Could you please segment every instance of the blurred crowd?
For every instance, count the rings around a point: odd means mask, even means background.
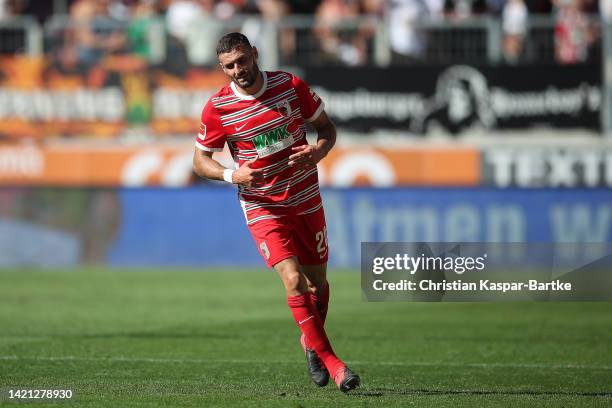
[[[151,57],[150,27],[157,21],[165,22],[166,52],[177,64],[188,62],[197,65],[211,65],[215,63],[215,44],[219,35],[230,30],[240,30],[249,36],[262,53],[266,53],[265,40],[278,33],[280,63],[296,61],[301,49],[317,50],[317,61],[355,66],[372,63],[372,50],[377,26],[370,21],[383,22],[387,28],[392,63],[412,63],[427,62],[428,53],[440,46],[440,39],[433,39],[427,27],[458,24],[480,16],[493,16],[500,22],[501,32],[500,49],[505,63],[519,63],[524,56],[530,30],[530,17],[547,16],[554,21],[551,31],[555,59],[559,63],[568,64],[588,61],[590,52],[601,38],[598,15],[603,22],[612,18],[612,0],[114,0],[0,0],[0,23],[16,16],[30,15],[46,26],[59,16],[65,17],[69,25],[54,42],[65,58],[74,58],[85,64],[93,64],[109,53],[129,52],[147,58]],[[313,18],[305,25],[288,24],[288,17],[305,16]]]

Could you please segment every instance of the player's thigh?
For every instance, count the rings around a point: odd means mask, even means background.
[[[328,246],[327,231],[324,212],[322,206],[319,210],[309,214],[296,215],[291,218],[293,239],[298,258],[301,265],[322,265],[327,263],[329,250]]]

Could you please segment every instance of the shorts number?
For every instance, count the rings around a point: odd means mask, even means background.
[[[323,230],[316,233],[315,238],[317,242],[317,251],[319,254],[322,259],[324,256],[328,246],[327,235],[326,227],[325,226]]]

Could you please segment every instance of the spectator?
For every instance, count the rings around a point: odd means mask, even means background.
[[[446,5],[447,13],[448,17],[457,20],[464,20],[472,17],[473,13],[473,0],[447,0]]]
[[[188,34],[189,28],[194,20],[198,18],[202,11],[201,6],[196,0],[174,0],[168,7],[166,13],[166,19],[167,29],[170,35],[179,41],[184,43]]]
[[[556,15],[555,34],[555,55],[558,62],[562,64],[572,64],[587,61],[589,45],[593,42],[593,34],[590,27],[588,18],[582,10],[580,0],[555,0],[555,5],[557,9]]]
[[[186,23],[187,32],[185,37],[188,61],[193,64],[200,65],[214,66],[217,62],[216,49],[216,41],[222,34],[225,28],[224,24],[215,14],[216,10],[214,0],[200,0],[197,2],[198,8],[194,15]]]
[[[118,21],[127,22],[132,18],[133,14],[133,8],[139,4],[142,0],[111,0],[107,6],[107,13],[109,16],[111,18]]]
[[[81,63],[90,66],[95,65],[106,53],[115,53],[125,50],[126,40],[123,26],[116,21],[110,18],[109,11],[110,0],[77,0],[72,6],[70,10],[70,15],[72,30],[67,33],[66,46],[73,44],[76,48],[78,59]]]
[[[132,17],[129,22],[127,33],[131,52],[143,58],[148,60],[150,56],[149,31],[156,13],[154,6],[154,0],[143,0],[135,4],[130,11]]]
[[[24,7],[24,4],[22,0],[0,0],[0,20],[7,20],[15,16],[19,15]]]
[[[222,20],[227,20],[231,19],[235,15],[241,13],[246,4],[241,0],[220,0],[216,2],[215,9],[215,13],[216,17]]]
[[[390,41],[393,62],[415,62],[421,59],[424,53],[426,46],[426,37],[422,30],[418,25],[424,20],[428,18],[427,7],[423,0],[391,0],[388,11],[388,27],[390,31]]]
[[[523,0],[508,0],[503,8],[502,19],[502,25],[504,34],[503,51],[506,62],[511,63],[516,63],[519,59],[523,50],[523,44],[527,29],[527,25],[528,13],[527,8]]]
[[[251,41],[258,49],[260,61],[264,64],[269,60],[270,47],[265,46],[265,38],[276,38],[276,30],[280,30],[278,37],[279,46],[281,55],[279,61],[286,61],[292,57],[295,53],[296,41],[295,31],[289,27],[280,27],[276,24],[290,14],[291,10],[287,2],[283,0],[256,0],[257,9],[260,14],[249,17],[244,22],[241,30]]]
[[[201,6],[194,0],[171,0],[167,7],[165,16],[166,26],[169,35],[168,38],[165,65],[166,69],[176,75],[183,75],[187,68],[188,62],[186,44],[189,28],[197,19],[201,12]]]
[[[361,35],[356,35],[357,27],[353,29],[347,30],[346,24],[353,22],[359,17],[359,3],[355,0],[324,0],[317,9],[315,16],[315,22],[314,33],[319,42],[324,59],[329,62],[339,62],[348,65],[360,65],[365,63],[367,59],[367,48],[364,39]]]
[[[425,0],[425,4],[427,11],[428,18],[434,21],[440,21],[444,19],[444,0]]]
[[[361,0],[361,15],[366,16],[373,17],[379,19],[384,16],[385,6],[385,0]],[[430,0],[433,1],[440,1],[438,0]]]

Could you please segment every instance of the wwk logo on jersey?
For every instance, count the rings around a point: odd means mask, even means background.
[[[267,132],[256,136],[252,140],[260,158],[268,156],[284,149],[289,146],[293,145],[294,139],[292,135],[288,131],[288,124],[278,127]]]

